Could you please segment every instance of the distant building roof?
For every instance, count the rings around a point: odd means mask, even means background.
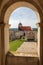
[[[18,30],[25,31],[31,31],[32,30],[30,26],[22,26],[18,28],[20,29]]]

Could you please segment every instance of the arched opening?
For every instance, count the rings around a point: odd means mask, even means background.
[[[38,11],[32,4],[25,2],[18,2],[10,6],[7,10],[5,14],[4,21],[6,24],[9,24],[9,17],[13,10],[15,10],[17,8],[23,6],[21,7],[26,7],[30,8],[35,12],[37,16],[38,22],[40,22],[40,19]]]
[[[4,36],[5,40],[5,53],[7,53],[9,49],[9,24],[8,26],[9,22],[9,17],[13,10],[14,10],[19,7],[26,7],[30,8],[36,13],[38,20],[39,23],[40,21],[40,17],[38,11],[32,4],[25,2],[17,2],[13,4],[7,9],[7,10],[4,17],[4,23],[6,24],[5,28],[6,32],[4,33],[5,35],[4,34],[5,38]],[[38,47],[39,45],[38,50],[38,55],[40,55],[40,48],[39,50],[40,44],[40,31],[39,33],[40,29],[39,27],[38,31],[39,29],[38,34],[39,34],[38,37]],[[7,29],[7,30],[6,31],[6,29]]]
[[[20,45],[21,47],[18,49],[17,47],[16,53],[19,53],[19,56],[22,53],[22,56],[24,54],[24,56],[27,54],[28,56],[31,53],[31,56],[33,52],[33,55],[38,55],[38,48],[37,47],[38,47],[38,40],[37,40],[38,38],[37,38],[37,33],[38,33],[37,26],[36,24],[38,23],[37,15],[35,14],[35,12],[31,9],[26,7],[20,7],[14,10],[11,14],[9,18],[9,22],[12,25],[10,26],[10,33],[9,34],[10,34],[10,41],[12,41],[12,43],[9,44],[13,46],[10,46],[10,51],[12,51],[13,53],[16,54],[14,53],[15,52],[15,46],[17,46],[20,43],[14,42],[22,39],[23,42],[22,42],[22,46]],[[31,52],[28,50],[31,49]],[[32,47],[32,48],[29,48],[29,47]],[[27,28],[28,26],[29,28]],[[17,43],[17,45],[15,45]],[[22,46],[24,46],[24,48]],[[30,43],[30,46],[29,46]],[[24,29],[24,28],[26,28]],[[24,44],[24,43],[26,43]],[[13,45],[13,44],[15,44]],[[31,44],[33,44],[31,45]],[[27,45],[25,46],[25,45]],[[33,45],[33,47],[32,46]],[[26,46],[28,46],[26,47]],[[12,48],[12,47],[14,47]],[[19,49],[21,49],[19,50]],[[28,49],[26,50],[26,49]],[[21,28],[22,27],[22,28]],[[21,28],[21,29],[20,28]],[[24,41],[23,41],[24,40]],[[21,48],[22,47],[22,48]],[[22,48],[23,48],[23,49]],[[34,51],[35,50],[35,51]],[[25,54],[24,54],[25,53]]]
[[[40,21],[40,17],[38,11],[34,6],[34,5],[31,4],[27,2],[24,2],[20,1],[22,2],[17,2],[11,5],[7,10],[4,17],[4,22],[7,23],[9,22],[9,17],[13,10],[14,11],[16,8],[21,7],[26,7],[30,8],[36,13],[38,20],[39,23]]]

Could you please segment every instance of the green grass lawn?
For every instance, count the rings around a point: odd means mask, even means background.
[[[9,50],[12,51],[16,51],[19,46],[20,48],[20,45],[25,41],[20,39],[19,40],[15,40],[10,42],[9,45]]]

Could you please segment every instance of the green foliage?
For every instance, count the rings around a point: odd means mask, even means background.
[[[18,39],[20,40],[15,40],[10,42],[9,45],[10,48],[8,49],[11,51],[16,51],[19,46],[20,48],[21,44],[25,41],[22,39]]]

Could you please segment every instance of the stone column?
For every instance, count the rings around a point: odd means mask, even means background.
[[[1,43],[1,23],[0,26],[0,65],[1,65],[1,58],[2,54]]]
[[[0,23],[0,65],[4,65],[5,63],[5,52],[4,49],[5,51],[4,40],[4,26],[5,24],[4,23]]]
[[[40,36],[41,34],[40,39],[40,65],[43,65],[43,23],[41,23],[40,26]]]
[[[6,55],[9,50],[9,24],[5,24],[4,31],[4,39],[5,49],[5,53]]]
[[[38,23],[38,26],[40,29],[41,30],[37,32],[39,33],[40,31],[40,34],[38,34],[38,39],[39,39],[40,36],[40,40],[38,40],[38,54],[39,56],[40,65],[43,65],[43,23]]]
[[[38,31],[37,38],[38,50],[38,55],[40,61],[40,27],[39,23],[37,23]]]
[[[5,58],[7,53],[9,49],[9,25],[8,24],[0,23],[0,65],[5,65]]]

